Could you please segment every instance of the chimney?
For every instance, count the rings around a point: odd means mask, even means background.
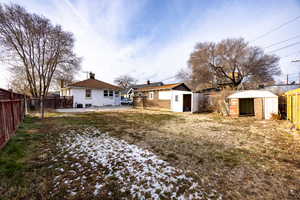
[[[147,85],[150,85],[150,80],[147,80]]]
[[[95,73],[90,72],[89,74],[90,78],[91,79],[95,79]]]
[[[62,78],[60,81],[60,87],[63,88],[64,88],[64,80]]]

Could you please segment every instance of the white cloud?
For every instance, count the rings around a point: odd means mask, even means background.
[[[300,14],[299,2],[293,0],[285,1],[256,1],[262,4],[246,1],[242,4],[238,1],[233,1],[211,6],[206,2],[207,8],[200,11],[196,9],[187,10],[184,20],[176,20],[176,12],[185,12],[181,7],[182,2],[170,6],[174,6],[173,21],[157,21],[150,30],[137,30],[134,25],[138,23],[146,23],[138,20],[140,16],[146,12],[147,1],[125,1],[117,0],[89,1],[79,0],[75,1],[67,0],[54,0],[48,3],[32,0],[23,1],[17,0],[16,2],[26,7],[29,11],[41,14],[49,18],[55,23],[61,24],[65,30],[73,32],[76,40],[75,50],[77,54],[83,58],[82,70],[95,72],[97,78],[111,83],[115,77],[129,72],[142,82],[149,78],[153,81],[159,81],[172,76],[181,68],[185,67],[189,56],[196,42],[209,41],[217,41],[229,37],[244,37],[250,40],[278,25]],[[300,24],[300,20],[257,41],[252,44],[264,46],[283,40],[298,34],[299,29],[295,28]],[[284,73],[289,72],[298,72],[295,64],[288,63],[286,59],[281,62]],[[278,52],[279,56],[288,55],[298,49],[300,52],[300,47],[286,49]],[[0,76],[0,87],[6,87],[6,79]],[[148,31],[133,38],[128,38],[132,33]],[[79,72],[78,79],[85,78],[85,73]],[[165,32],[172,32],[168,36],[161,39]],[[163,27],[167,22],[173,26]],[[171,27],[175,30],[166,30]]]

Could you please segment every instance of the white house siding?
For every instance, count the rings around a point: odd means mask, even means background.
[[[159,91],[159,94],[158,95],[160,100],[170,100],[172,97],[172,91]]]
[[[264,98],[264,111],[265,119],[271,119],[272,115],[272,113],[277,114],[278,114],[278,97],[273,97],[275,98]]]
[[[193,96],[192,92],[186,91],[178,91],[174,90],[170,92],[172,92],[171,109],[174,112],[183,112],[183,94],[191,94],[191,98],[192,102],[191,106],[193,107]],[[177,94],[178,95],[178,99],[177,103],[175,100]]]
[[[70,89],[68,88],[64,88],[60,90],[60,96],[71,96],[70,93]]]
[[[74,101],[73,104],[74,104],[73,107],[76,107],[76,104],[83,104],[83,105],[85,108],[85,104],[92,104],[92,106],[96,106],[115,105],[120,105],[120,102],[121,98],[119,93],[119,97],[115,97],[115,92],[113,96],[114,97],[104,97],[104,90],[96,89],[92,89],[91,96],[90,98],[86,98],[85,95],[85,88],[72,88],[70,92],[70,96],[73,96]]]

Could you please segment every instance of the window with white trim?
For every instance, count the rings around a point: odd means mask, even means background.
[[[175,102],[178,102],[178,95],[175,95]]]
[[[107,97],[108,95],[108,90],[104,90],[104,97]]]
[[[86,89],[85,92],[85,97],[87,98],[91,98],[92,93],[91,95],[91,89]]]
[[[119,93],[121,93],[119,91],[115,91],[115,97],[119,97]]]
[[[109,96],[112,97],[113,97],[113,90],[109,90]]]

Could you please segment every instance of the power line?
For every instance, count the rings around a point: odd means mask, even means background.
[[[286,58],[292,56],[300,54],[300,50],[299,50],[297,51],[296,51],[290,54],[284,55],[286,56],[282,56],[279,58],[283,59],[281,58]]]
[[[270,34],[271,33],[280,29],[288,24],[289,24],[299,19],[300,17],[300,16],[298,16],[282,24],[279,24],[281,25],[275,27],[263,34],[258,36],[258,37],[255,38],[251,41],[249,42],[253,42]]]
[[[268,53],[273,53],[281,50],[287,48],[300,44],[300,40],[299,42],[296,42],[291,44],[277,49],[267,52]]]
[[[171,79],[176,78],[176,74],[175,76],[172,76],[165,79],[160,82],[166,81]]]
[[[298,35],[293,37],[292,37],[288,39],[278,42],[272,44],[262,48],[266,49],[274,46],[275,46],[279,44],[281,44],[289,41],[297,38],[300,37],[300,35]]]

